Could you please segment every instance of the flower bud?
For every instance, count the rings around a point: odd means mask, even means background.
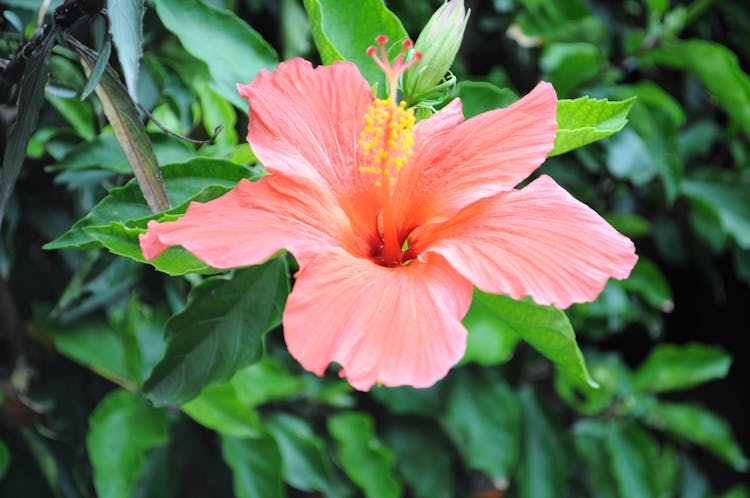
[[[415,44],[414,49],[422,54],[422,59],[404,73],[402,84],[402,90],[405,97],[411,104],[417,102],[422,98],[438,90],[442,87],[441,83],[453,62],[461,44],[465,28],[470,12],[466,11],[463,0],[449,0],[440,7],[430,19],[420,34]]]

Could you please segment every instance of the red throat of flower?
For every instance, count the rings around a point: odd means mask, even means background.
[[[376,38],[382,56],[378,58],[376,47],[369,47],[367,52],[384,72],[388,83],[389,99],[375,99],[364,117],[365,123],[360,135],[359,170],[361,174],[371,175],[380,195],[382,209],[378,225],[383,244],[374,254],[384,266],[397,266],[404,263],[402,249],[404,241],[399,233],[394,212],[392,196],[400,171],[409,161],[413,153],[414,134],[413,129],[415,122],[414,111],[406,108],[405,101],[397,104],[398,84],[401,74],[422,57],[418,52],[409,62],[403,62],[407,52],[413,45],[411,41],[405,41],[399,54],[393,61],[389,61],[385,47],[388,37],[382,35]]]

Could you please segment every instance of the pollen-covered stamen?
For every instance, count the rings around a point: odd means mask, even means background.
[[[394,104],[397,102],[398,95],[397,95],[399,79],[402,74],[410,67],[417,63],[422,57],[421,53],[417,51],[413,52],[413,57],[406,63],[405,58],[408,52],[413,46],[413,42],[407,39],[403,43],[401,51],[393,61],[389,61],[385,45],[388,40],[387,36],[381,35],[375,38],[380,48],[380,57],[378,57],[376,47],[371,46],[367,49],[366,53],[375,60],[376,63],[384,73],[387,81],[389,97]]]
[[[394,266],[402,263],[402,249],[403,241],[399,240],[392,203],[392,192],[400,171],[408,162],[413,154],[414,129],[415,119],[413,109],[406,109],[405,101],[396,106],[389,100],[375,99],[364,118],[365,123],[360,135],[360,161],[359,169],[361,173],[374,176],[374,184],[379,190],[382,209],[382,234],[383,245],[380,257],[384,264]]]

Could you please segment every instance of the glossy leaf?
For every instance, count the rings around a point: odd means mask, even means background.
[[[151,448],[168,443],[168,422],[165,410],[151,408],[140,396],[122,390],[111,392],[97,407],[90,418],[86,444],[94,475],[94,484],[99,498],[129,498],[137,483],[138,478],[144,470],[145,454]]]
[[[383,74],[371,57],[366,55],[367,47],[375,45],[375,38],[380,35],[386,35],[389,40],[387,46],[389,53],[393,51],[393,56],[400,51],[402,42],[409,37],[399,19],[387,8],[382,0],[361,0],[354,9],[348,0],[303,0],[310,21],[313,39],[324,64],[331,64],[339,59],[353,62],[357,65],[367,81],[383,88],[384,82]]]
[[[236,271],[231,278],[216,277],[205,280],[191,291],[186,307],[167,322],[165,333],[167,352],[145,384],[145,394],[155,405],[181,404],[195,397],[205,386],[228,381],[237,370],[259,360],[263,352],[263,338],[266,333],[280,324],[282,311],[289,291],[289,274],[284,258],[276,258],[265,263]]]
[[[666,343],[657,345],[648,357],[634,373],[632,380],[633,388],[642,391],[656,392],[682,390],[713,380],[725,377],[731,365],[732,358],[727,352],[720,348],[696,343],[680,346]]]
[[[144,0],[109,0],[107,4],[107,13],[110,21],[109,26],[112,39],[117,50],[118,59],[124,75],[125,84],[132,99],[137,101],[137,88],[139,68],[143,50],[143,30]]]
[[[256,411],[245,403],[238,397],[233,384],[229,382],[224,384],[206,387],[199,395],[181,406],[182,410],[200,424],[223,435],[244,438],[256,438],[262,436],[262,424]]]
[[[231,102],[241,110],[247,113],[247,102],[241,98],[236,88],[237,83],[250,83],[262,69],[272,70],[278,62],[278,56],[273,48],[254,30],[232,12],[212,7],[198,0],[156,0],[155,4],[156,10],[164,26],[178,37],[182,45],[190,54],[207,64],[212,78],[211,87],[224,98]]]
[[[560,372],[584,384],[596,387],[596,382],[591,379],[587,371],[583,356],[576,342],[574,331],[565,313],[559,309],[549,306],[541,306],[526,300],[520,301],[514,300],[506,296],[487,294],[477,290],[474,294],[474,300],[492,312],[495,318],[510,330],[514,332],[554,363]]]
[[[348,495],[335,471],[327,454],[324,441],[317,436],[307,421],[301,418],[283,413],[275,413],[266,420],[267,429],[276,442],[281,456],[282,472],[285,482],[297,489],[311,492],[320,491],[327,497],[334,498]]]
[[[620,131],[627,123],[627,115],[636,100],[613,101],[593,99],[585,96],[574,100],[562,100],[558,101],[557,116],[558,126],[554,146],[550,156],[558,155],[610,136]]]
[[[101,102],[106,116],[122,149],[126,156],[140,188],[152,212],[156,213],[169,209],[170,205],[159,165],[139,114],[133,102],[122,86],[116,73],[111,68],[104,71],[95,91]],[[93,72],[97,58],[94,53],[71,37],[66,37],[67,41],[80,57],[85,72],[88,76]]]
[[[442,420],[443,426],[469,467],[481,471],[494,481],[511,480],[519,458],[522,429],[520,401],[517,394],[498,376],[487,373],[480,375],[461,370],[454,373],[447,396],[445,414]]]
[[[391,451],[380,442],[375,436],[373,419],[368,415],[362,413],[344,412],[328,418],[327,423],[328,431],[336,442],[338,458],[344,470],[354,483],[362,489],[366,498],[397,498],[402,496],[401,484],[394,475],[394,457]]]
[[[242,439],[230,436],[221,436],[222,456],[232,470],[234,494],[238,498],[282,498],[286,496],[281,479],[281,460],[278,448],[271,437],[265,435],[261,437],[250,439]]]
[[[750,463],[740,447],[727,422],[713,413],[699,406],[686,404],[668,403],[653,403],[649,405],[643,419],[654,427],[701,446],[718,456],[740,472],[746,472],[750,467]]]
[[[571,471],[569,455],[560,437],[560,430],[552,424],[549,416],[544,411],[534,392],[527,388],[520,391],[522,427],[521,450],[518,473],[518,486],[520,498],[557,498]]]
[[[0,226],[2,226],[6,206],[23,164],[29,139],[36,128],[39,116],[39,112],[44,98],[44,88],[47,81],[49,56],[56,39],[56,27],[50,32],[39,47],[33,51],[28,61],[20,83],[17,116],[7,136],[8,141],[4,151],[2,165],[0,169]]]

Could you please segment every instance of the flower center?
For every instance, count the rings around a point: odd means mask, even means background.
[[[415,116],[413,109],[407,109],[404,101],[397,104],[398,81],[402,73],[421,58],[418,53],[410,62],[404,64],[404,55],[412,46],[411,40],[404,42],[401,52],[392,62],[388,60],[385,48],[387,37],[380,36],[375,39],[380,46],[381,58],[378,58],[376,47],[370,47],[367,52],[385,73],[388,83],[389,99],[375,99],[364,116],[365,124],[360,134],[359,143],[361,152],[359,169],[360,173],[374,176],[374,184],[378,188],[381,204],[381,211],[378,221],[378,226],[382,239],[382,246],[377,257],[385,266],[397,266],[403,263],[403,242],[399,236],[393,206],[392,194],[400,171],[413,154]]]

